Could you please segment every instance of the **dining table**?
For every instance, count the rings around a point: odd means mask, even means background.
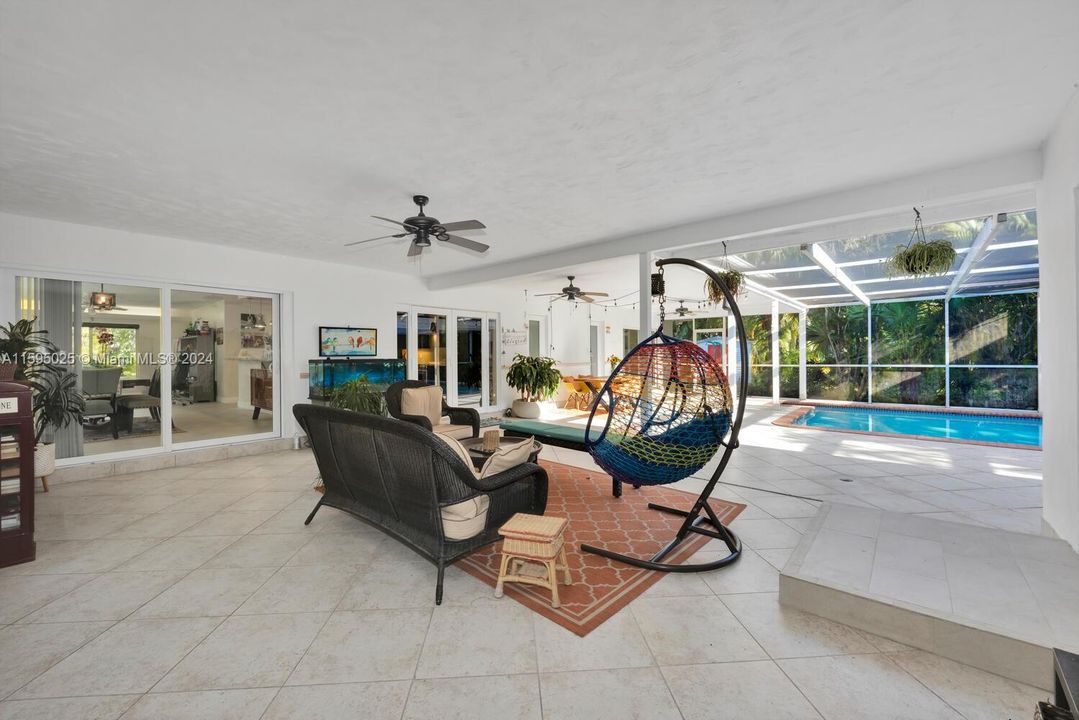
[[[574,378],[585,385],[592,394],[594,398],[594,404],[601,404],[606,408],[608,403],[600,397],[600,393],[601,389],[608,379],[607,376],[578,375]]]

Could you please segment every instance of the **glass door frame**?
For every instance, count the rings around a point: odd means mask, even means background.
[[[481,404],[474,407],[481,412],[490,412],[504,407],[504,389],[499,361],[502,353],[501,337],[497,338],[495,345],[495,357],[490,357],[490,319],[495,321],[496,333],[501,329],[500,312],[414,305],[399,305],[395,312],[408,312],[407,342],[408,360],[406,364],[406,377],[418,380],[418,315],[438,315],[446,317],[445,347],[446,355],[446,402],[451,406],[458,406],[457,321],[459,317],[481,320],[481,362],[483,369],[481,376]],[[499,381],[494,405],[489,404],[490,392],[490,363],[496,363],[496,377]]]
[[[283,375],[281,365],[280,293],[222,288],[210,286],[167,284],[162,287],[163,300],[168,300],[168,324],[162,322],[162,334],[167,336],[171,327],[171,295],[174,290],[226,295],[233,294],[245,297],[271,300],[271,312],[273,325],[271,362],[275,370],[273,377],[273,395],[272,428],[271,432],[253,433],[194,441],[172,442],[172,372],[174,367],[175,341],[179,338],[171,338],[172,344],[167,343],[163,337],[161,348],[169,348],[165,355],[167,363],[161,366],[161,396],[171,398],[169,403],[162,402],[161,413],[162,429],[168,428],[168,449],[186,450],[220,445],[269,439],[281,438],[281,420],[279,408],[283,407],[280,395]],[[166,317],[163,303],[161,316]]]
[[[278,439],[282,436],[281,407],[282,380],[285,376],[282,360],[281,304],[284,293],[268,290],[176,283],[111,273],[74,273],[46,268],[3,265],[0,269],[0,309],[12,320],[21,316],[17,295],[19,277],[51,279],[95,285],[105,282],[157,290],[161,321],[159,325],[159,357],[166,362],[155,365],[160,372],[160,398],[169,398],[171,402],[160,402],[160,442],[159,446],[56,459],[57,468],[153,456],[174,451],[236,444],[262,440]],[[175,339],[171,337],[171,294],[173,290],[240,295],[251,297],[269,298],[272,302],[273,332],[272,337],[273,347],[272,360],[275,371],[273,396],[272,431],[185,442],[174,442],[172,435],[172,395],[173,343]]]

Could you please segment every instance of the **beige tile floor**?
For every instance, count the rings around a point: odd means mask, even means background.
[[[784,573],[823,587],[861,596],[967,626],[985,628],[993,635],[1014,638],[1046,648],[1059,647],[1075,652],[1079,645],[1079,555],[1066,543],[1058,539],[929,518],[918,518],[869,508],[829,503],[815,519]]]
[[[779,607],[776,578],[817,504],[780,503],[768,495],[724,487],[719,494],[749,505],[734,525],[746,542],[745,557],[733,567],[705,576],[669,576],[586,638],[578,638],[451,567],[443,606],[433,607],[434,569],[402,546],[342,513],[323,509],[309,528],[301,523],[313,504],[313,459],[299,451],[57,485],[48,496],[38,494],[39,560],[0,571],[0,718],[372,718],[746,718],[1028,718],[1044,692],[809,615]],[[982,488],[1037,487],[1039,455],[968,451],[962,446],[900,443],[770,426],[771,409],[757,408],[730,476],[736,482],[860,499],[837,480],[850,475],[877,504],[912,494],[902,478],[929,478],[925,492],[957,493]],[[994,522],[1024,522],[1029,498],[984,496]],[[549,458],[588,466],[588,456],[552,449]],[[945,509],[925,499],[929,514],[972,512]]]

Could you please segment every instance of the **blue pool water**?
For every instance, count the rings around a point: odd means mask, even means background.
[[[1017,444],[1037,447],[1041,445],[1042,422],[1040,418],[924,412],[871,408],[843,407],[815,407],[812,411],[795,420],[794,424],[810,427],[922,436],[936,438]]]

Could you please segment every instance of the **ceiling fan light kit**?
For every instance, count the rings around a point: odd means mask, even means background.
[[[455,232],[485,229],[486,225],[476,219],[442,224],[437,218],[425,214],[424,209],[430,199],[423,195],[415,195],[412,200],[419,208],[418,214],[400,221],[380,216],[371,216],[376,219],[402,226],[405,232],[345,243],[347,247],[389,238],[403,238],[411,235],[413,239],[406,255],[413,257],[420,255],[423,250],[432,246],[431,238],[479,253],[483,253],[490,249],[488,245],[453,234]]]

